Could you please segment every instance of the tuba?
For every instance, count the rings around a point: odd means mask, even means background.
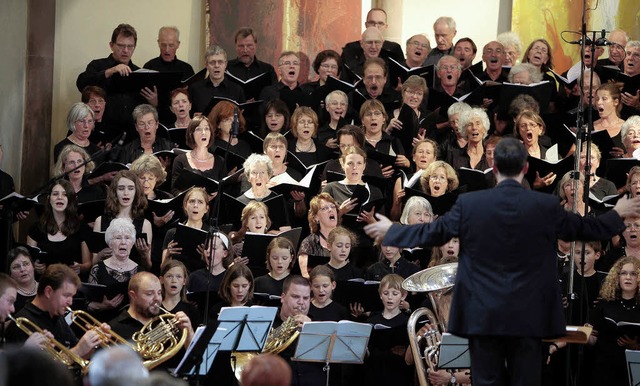
[[[184,346],[188,333],[188,329],[180,327],[180,323],[174,314],[170,314],[167,310],[160,308],[165,314],[158,315],[151,320],[139,331],[133,334],[134,349],[142,357],[145,367],[150,370],[156,367],[172,357]]]
[[[266,353],[279,354],[292,344],[299,335],[299,331],[295,320],[293,316],[291,316],[277,328],[272,328],[268,336],[262,351],[262,353]],[[244,367],[251,359],[259,354],[258,352],[233,352],[231,356],[231,365],[234,370],[236,379],[240,380],[241,374]]]
[[[42,345],[42,350],[46,351],[53,358],[61,362],[68,367],[78,365],[83,373],[86,373],[88,369],[89,361],[82,358],[73,352],[71,350],[55,339],[47,337],[42,329],[29,319],[22,317],[15,318],[9,314],[8,318],[15,323],[17,327],[29,336],[35,333],[40,333],[44,335],[46,339],[45,345]]]
[[[402,286],[405,290],[413,292],[427,292],[435,313],[426,308],[421,308],[413,312],[408,321],[407,328],[411,350],[414,358],[417,374],[420,386],[429,386],[430,384],[427,378],[427,369],[435,370],[439,357],[439,348],[442,334],[446,331],[449,315],[452,291],[456,276],[458,263],[449,263],[426,269],[416,273],[404,280]],[[419,319],[423,316],[427,317],[433,328],[422,336],[416,337],[415,327]]]

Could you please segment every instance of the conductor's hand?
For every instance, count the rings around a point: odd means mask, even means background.
[[[393,224],[391,220],[383,215],[379,214],[375,214],[375,218],[379,221],[366,225],[364,228],[365,233],[370,237],[375,240],[382,240],[391,226]]]
[[[634,198],[621,197],[617,202],[613,209],[621,217],[640,217],[640,196],[638,196]]]

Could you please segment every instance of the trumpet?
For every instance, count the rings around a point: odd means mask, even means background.
[[[142,356],[145,367],[150,370],[154,368],[172,357],[184,346],[188,333],[187,328],[180,328],[180,324],[175,315],[160,307],[165,314],[158,315],[151,320],[139,331],[133,334],[132,338],[135,344],[134,350]]]
[[[41,333],[46,338],[46,342],[42,347],[42,349],[51,355],[55,359],[70,367],[77,364],[85,374],[88,369],[89,361],[82,358],[73,352],[71,350],[55,339],[47,337],[42,329],[29,319],[22,317],[15,318],[9,314],[9,319],[15,323],[17,327],[29,336],[35,333]]]
[[[102,342],[99,347],[105,348],[116,345],[126,345],[135,350],[136,347],[119,335],[112,331],[106,333],[101,327],[102,322],[101,322],[86,312],[81,310],[74,311],[70,307],[66,307],[70,314],[71,321],[83,331],[86,333],[88,331],[95,331],[99,336]]]

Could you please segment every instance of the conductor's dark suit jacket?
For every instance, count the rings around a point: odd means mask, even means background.
[[[448,328],[449,332],[462,336],[492,336],[550,338],[564,335],[565,325],[556,268],[555,239],[572,240],[604,240],[624,230],[624,221],[612,210],[596,218],[582,218],[563,209],[555,196],[526,190],[515,180],[509,178],[492,189],[461,195],[450,211],[430,224],[406,226],[393,225],[385,236],[384,244],[402,247],[422,245],[441,245],[454,236],[460,238],[459,262]]]

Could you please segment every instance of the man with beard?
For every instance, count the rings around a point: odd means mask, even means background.
[[[506,56],[504,46],[500,43],[496,41],[491,41],[484,46],[483,49],[482,59],[485,63],[486,69],[478,78],[483,81],[489,80],[499,82],[503,82],[507,81],[508,75],[508,71],[505,71],[502,67],[504,64]]]
[[[277,76],[273,66],[269,63],[263,62],[257,59],[256,54],[258,40],[252,28],[246,27],[239,29],[235,35],[235,41],[237,58],[228,61],[227,72],[235,77],[245,81],[265,73],[266,80],[256,86],[277,84]],[[253,87],[250,91],[245,89],[245,95],[248,100],[255,99],[259,96],[264,86],[262,87]]]
[[[130,303],[128,308],[110,322],[111,329],[117,334],[126,339],[131,340],[134,334],[140,330],[155,317],[165,312],[161,309],[162,299],[162,287],[158,277],[149,272],[138,272],[131,278],[129,283],[128,292]],[[184,347],[188,347],[194,333],[190,320],[184,312],[180,311],[173,316],[178,320],[181,329],[187,329],[187,339]],[[170,367],[165,361],[164,366]],[[173,358],[180,358],[179,354]]]

